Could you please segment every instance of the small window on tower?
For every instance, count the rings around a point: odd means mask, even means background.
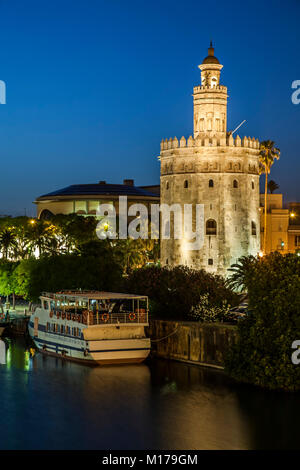
[[[214,182],[211,178],[209,181],[209,187],[214,187]]]
[[[208,265],[211,265],[209,266],[213,265],[213,259],[208,259]]]
[[[255,222],[252,221],[251,223],[251,227],[252,235],[255,236],[256,236],[256,226]]]
[[[253,180],[252,183],[252,188],[254,191],[255,186]]]
[[[184,188],[188,188],[188,182],[186,179],[184,182]]]
[[[211,81],[211,85],[212,89],[214,87],[216,87],[217,83],[217,78],[216,77],[212,77]]]
[[[215,220],[211,219],[208,219],[206,223],[206,235],[216,235],[217,231],[217,224]]]
[[[238,188],[238,182],[239,181],[235,180],[233,182],[233,188]]]
[[[166,188],[168,191],[169,187],[169,182],[167,182],[166,184]]]

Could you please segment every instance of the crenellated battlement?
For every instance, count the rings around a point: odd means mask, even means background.
[[[259,140],[254,138],[248,137],[244,137],[241,139],[238,134],[235,138],[231,135],[226,138],[208,137],[203,138],[199,136],[194,139],[192,136],[189,136],[187,141],[184,136],[178,141],[177,137],[172,138],[168,139],[162,140],[160,146],[161,151],[172,149],[190,147],[241,147],[248,148],[259,149],[260,145]]]
[[[227,93],[227,87],[222,85],[218,85],[211,87],[212,86],[198,85],[200,86],[195,86],[193,90],[194,90],[194,94],[203,91],[218,92]]]

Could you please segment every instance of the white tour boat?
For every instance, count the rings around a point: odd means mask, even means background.
[[[148,300],[146,296],[118,293],[86,291],[64,291],[56,293],[43,293],[40,298],[41,306],[36,308],[30,319],[28,327],[30,335],[39,351],[44,353],[86,363],[104,364],[125,363],[138,363],[144,361],[150,352],[150,339],[145,336],[145,328],[148,324]]]

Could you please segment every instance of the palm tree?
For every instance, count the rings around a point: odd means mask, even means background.
[[[268,189],[271,194],[273,194],[278,188],[279,190],[279,185],[273,180],[270,180],[268,183]]]
[[[116,257],[119,261],[123,268],[123,274],[127,274],[132,269],[138,268],[145,264],[145,253],[142,248],[142,244],[143,240],[137,239],[137,240],[129,238],[124,240],[117,240],[115,244],[115,253]]]
[[[37,249],[37,256],[40,256],[43,252],[45,248],[46,242],[51,238],[51,234],[49,232],[49,223],[42,220],[33,220],[28,228],[28,235],[30,242],[30,248],[31,252]]]
[[[260,145],[260,163],[262,170],[265,174],[265,190],[264,213],[264,244],[263,249],[264,255],[266,252],[267,225],[267,205],[268,175],[275,160],[280,158],[280,150],[274,146],[274,141],[269,140],[265,141],[262,141]]]
[[[236,291],[245,292],[247,288],[248,280],[253,277],[254,269],[258,262],[258,259],[251,255],[249,256],[244,256],[238,259],[237,263],[233,265],[227,270],[232,273],[227,279],[226,282],[227,286],[231,288]]]
[[[0,248],[2,252],[3,258],[6,259],[11,255],[16,246],[16,238],[15,234],[11,228],[5,228],[1,231],[0,236]]]

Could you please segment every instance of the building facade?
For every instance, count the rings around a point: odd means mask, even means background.
[[[300,250],[300,203],[292,202],[284,206],[283,203],[283,194],[268,194],[267,203],[267,229],[266,250],[266,254],[277,251],[283,254],[294,253]],[[261,205],[260,209],[261,219],[261,246],[263,247],[265,231],[264,208],[264,194],[261,194]]]
[[[138,203],[143,203],[149,208],[152,203],[159,203],[160,197],[159,190],[159,185],[147,186],[138,187],[134,185],[134,180],[128,179],[123,181],[123,184],[108,184],[104,181],[101,181],[97,184],[82,184],[72,185],[41,196],[34,201],[37,207],[37,217],[43,219],[47,219],[56,214],[75,214],[85,216],[96,216],[97,209],[100,203],[105,204],[112,204],[119,215],[119,196],[127,196],[127,206]]]
[[[232,133],[227,133],[227,87],[220,84],[222,66],[214,54],[214,49],[211,44],[207,56],[199,67],[201,72],[201,85],[194,87],[194,133],[186,140],[183,136],[179,141],[176,137],[161,141],[161,203],[170,204],[179,204],[183,209],[185,204],[204,204],[204,243],[201,249],[186,251],[186,239],[177,239],[171,234],[174,227],[174,217],[170,220],[171,239],[161,239],[161,260],[163,265],[187,265],[198,269],[203,268],[210,272],[227,275],[228,269],[239,257],[250,254],[257,255],[260,249],[259,181],[259,143],[257,139],[233,137]],[[193,228],[195,228],[195,217],[193,217]]]

